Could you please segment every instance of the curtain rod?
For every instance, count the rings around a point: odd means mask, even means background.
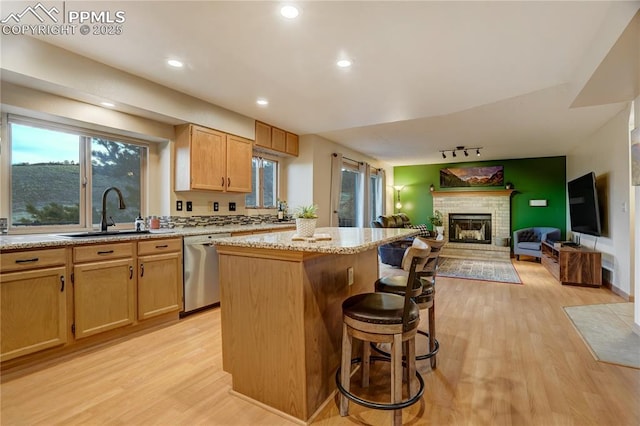
[[[343,156],[343,160],[347,160],[353,162],[357,164],[365,164],[363,163],[365,162],[356,160]],[[337,157],[337,154],[335,153],[331,154],[335,157]]]
[[[342,158],[349,161],[353,162],[357,164],[365,164],[365,162],[359,161],[346,157],[343,156]],[[384,171],[384,169],[382,168],[374,168],[375,170],[380,171]],[[332,153],[332,156],[337,157],[337,155],[336,153]]]

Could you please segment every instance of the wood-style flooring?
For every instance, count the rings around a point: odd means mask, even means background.
[[[607,289],[561,286],[540,264],[529,261],[514,261],[524,285],[438,278],[436,300],[438,338],[441,346],[437,369],[431,370],[426,360],[417,363],[426,383],[425,395],[418,404],[403,410],[403,422],[407,425],[640,425],[640,370],[603,363],[595,361],[563,310],[563,306],[621,302],[625,301]],[[144,335],[128,338],[66,358],[43,368],[4,376],[1,388],[0,422],[3,426],[28,425],[288,425],[293,423],[230,394],[231,377],[222,370],[219,308],[188,317],[173,325]],[[392,413],[367,409],[351,404],[350,417],[340,418],[335,402],[331,401],[314,420],[313,425],[388,425]],[[388,377],[374,377],[378,384],[371,389],[383,399],[388,397]]]

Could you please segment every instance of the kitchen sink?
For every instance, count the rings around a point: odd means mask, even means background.
[[[56,235],[62,237],[75,238],[86,238],[107,237],[129,235],[135,235],[148,234],[151,232],[148,230],[143,231],[129,230],[122,230],[120,231],[109,231],[105,232],[97,231],[84,232],[63,234],[58,234]]]

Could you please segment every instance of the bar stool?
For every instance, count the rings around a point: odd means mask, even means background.
[[[417,276],[421,279],[423,286],[423,291],[413,299],[418,306],[420,310],[427,310],[428,316],[428,332],[417,330],[418,333],[428,338],[428,352],[416,356],[416,360],[430,359],[431,368],[436,368],[437,364],[436,354],[439,352],[439,343],[436,338],[435,321],[435,282],[437,271],[440,251],[445,242],[442,240],[435,240],[416,237],[412,246],[406,250],[405,256],[410,256],[413,249],[428,246],[430,247],[430,251],[427,261],[422,269],[416,271]],[[375,284],[375,288],[377,292],[389,293],[401,295],[405,295],[406,285],[404,276],[390,276],[378,279]],[[372,348],[380,354],[388,357],[390,355],[378,346],[372,344]]]
[[[420,319],[418,305],[411,299],[422,292],[422,284],[416,275],[416,268],[422,268],[427,261],[430,250],[429,246],[412,251],[412,257],[405,256],[403,263],[409,273],[405,283],[405,289],[409,289],[403,296],[389,293],[367,293],[355,295],[348,298],[342,303],[343,317],[343,330],[341,366],[336,373],[336,384],[340,394],[340,416],[348,416],[349,400],[366,407],[376,409],[393,410],[393,425],[402,425],[402,409],[416,403],[421,397],[424,391],[424,381],[415,366],[415,336]],[[370,362],[371,358],[391,362],[391,403],[382,403],[366,400],[350,392],[351,365],[362,363],[362,387],[368,387]],[[391,343],[391,353],[389,358],[370,357],[370,342],[383,343]],[[403,363],[402,346],[405,346],[408,389],[408,399],[402,400]],[[351,359],[353,337],[363,341],[363,357]]]

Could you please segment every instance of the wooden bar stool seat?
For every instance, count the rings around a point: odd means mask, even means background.
[[[394,410],[393,425],[402,424],[402,409],[416,403],[422,396],[424,389],[424,381],[415,367],[415,337],[420,319],[419,306],[411,299],[422,293],[422,285],[416,274],[417,267],[422,268],[427,260],[430,250],[428,246],[422,249],[413,251],[411,257],[402,262],[409,262],[409,274],[405,281],[405,289],[410,289],[403,295],[384,293],[368,293],[355,295],[348,298],[342,303],[343,317],[343,330],[341,366],[336,373],[336,384],[340,393],[340,416],[348,416],[349,400],[369,408],[388,410]],[[391,403],[383,403],[366,400],[350,392],[351,365],[361,363],[362,373],[362,387],[368,387],[370,360],[377,357],[370,357],[370,343],[388,343],[392,346],[389,358],[377,358],[391,363]],[[352,338],[364,341],[362,358],[352,359]],[[405,350],[408,395],[407,399],[402,400],[403,364],[403,345]]]

